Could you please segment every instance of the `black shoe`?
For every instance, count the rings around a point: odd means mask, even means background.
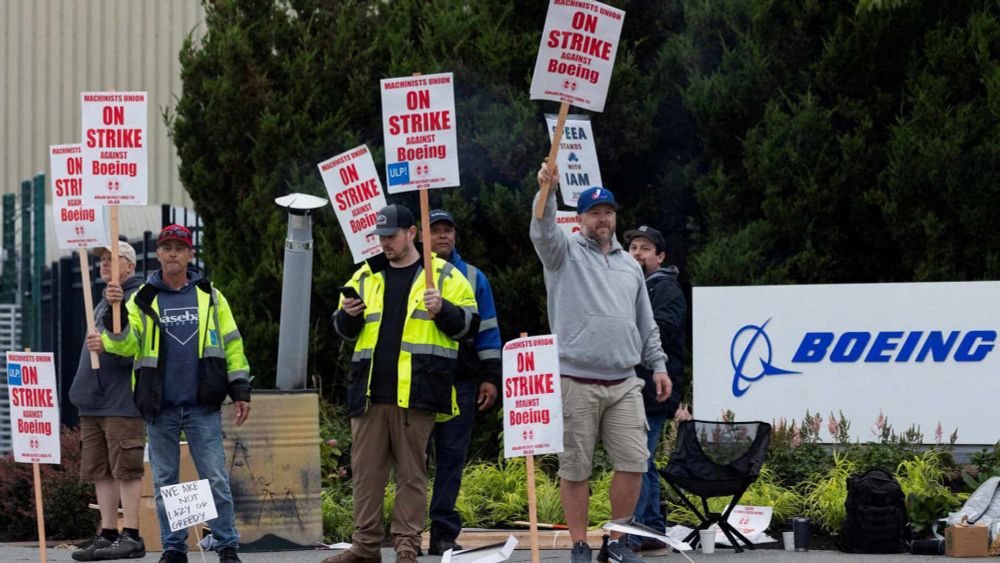
[[[225,547],[217,551],[219,558],[219,563],[242,563],[240,559],[237,554],[237,550],[232,547]]]
[[[128,531],[122,531],[117,539],[107,547],[98,549],[95,554],[97,560],[107,560],[120,559],[141,558],[145,557],[145,550],[144,541],[140,538],[133,537]]]
[[[164,551],[158,563],[188,563],[188,559],[186,553],[174,550]]]
[[[98,534],[86,548],[80,549],[72,552],[71,557],[77,561],[94,561],[98,560],[95,554],[98,549],[109,547],[112,543],[112,541],[99,534]]]
[[[592,561],[591,549],[585,541],[581,540],[574,544],[571,551],[571,563],[591,563]]]
[[[458,544],[453,540],[448,540],[441,538],[432,536],[430,542],[428,552],[429,555],[433,555],[440,556],[450,549],[456,551],[463,550],[462,546]]]

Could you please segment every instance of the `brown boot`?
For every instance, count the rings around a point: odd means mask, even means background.
[[[382,563],[381,555],[374,557],[363,557],[356,554],[349,550],[345,550],[344,552],[324,559],[321,563]]]
[[[418,563],[417,557],[415,552],[407,550],[403,551],[396,552],[396,563]]]

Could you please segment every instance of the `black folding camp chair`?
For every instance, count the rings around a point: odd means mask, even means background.
[[[716,422],[692,420],[679,423],[676,446],[666,467],[658,470],[660,474],[688,508],[702,521],[684,540],[696,548],[699,541],[699,531],[715,524],[721,529],[737,552],[744,551],[736,539],[740,539],[747,548],[754,549],[754,545],[728,522],[728,517],[747,489],[759,475],[771,437],[771,426],[763,422]],[[710,512],[707,498],[731,495],[732,499],[723,512]],[[688,499],[683,490],[702,498],[703,512]]]

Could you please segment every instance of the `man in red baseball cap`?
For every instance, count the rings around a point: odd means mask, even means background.
[[[212,531],[220,563],[239,563],[237,552],[239,537],[235,524],[233,502],[223,448],[220,406],[227,395],[234,401],[237,426],[245,422],[250,410],[249,366],[243,348],[243,341],[226,298],[192,264],[194,257],[192,234],[188,228],[174,223],[164,228],[158,236],[156,255],[162,267],[127,301],[127,324],[119,334],[110,333],[110,314],[103,316],[103,334],[88,338],[88,349],[133,357],[137,368],[133,381],[135,404],[145,420],[163,550],[160,563],[186,563],[186,529],[171,531],[160,493],[161,487],[178,484],[179,480],[179,435],[184,432],[201,479],[208,479],[219,517],[207,522]],[[122,296],[116,283],[109,283],[106,295],[110,304],[116,307]]]

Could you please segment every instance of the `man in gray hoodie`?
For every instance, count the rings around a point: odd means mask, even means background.
[[[79,411],[81,436],[81,481],[94,483],[101,517],[101,530],[88,547],[72,552],[73,559],[79,561],[144,557],[145,545],[138,533],[144,446],[144,423],[132,397],[132,359],[104,352],[99,354],[100,368],[92,370],[89,351],[85,345],[81,351],[78,368],[69,392],[69,399]],[[119,289],[127,299],[142,283],[142,279],[135,275],[136,250],[126,242],[119,242]],[[111,281],[112,254],[109,248],[97,248],[94,253],[101,259],[100,274],[106,283]],[[102,299],[95,308],[95,318],[101,318],[108,308],[108,299]],[[119,533],[117,529],[117,511],[120,501],[124,515],[124,529]]]
[[[615,235],[617,203],[612,192],[599,186],[581,192],[577,207],[580,231],[568,237],[556,224],[556,190],[549,191],[542,219],[531,217],[530,238],[543,265],[550,328],[558,337],[564,424],[563,453],[559,454],[560,495],[573,543],[571,563],[590,563],[592,551],[586,541],[592,456],[599,434],[615,470],[610,489],[612,518],[632,517],[648,462],[647,429],[642,396],[643,381],[635,375],[634,367],[641,364],[652,371],[658,401],[665,401],[671,394],[671,383],[665,369],[666,355],[662,350],[641,267],[624,250]],[[624,542],[619,542],[621,534],[613,532],[606,549],[602,549],[598,560],[625,563],[641,561]],[[539,184],[557,181],[558,171],[543,164],[538,174]]]

